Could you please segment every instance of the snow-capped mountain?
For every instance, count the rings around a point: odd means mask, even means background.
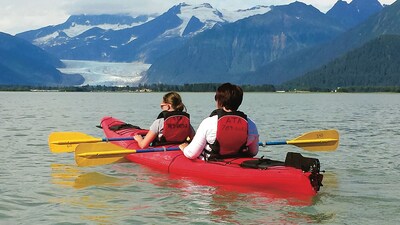
[[[205,3],[200,5],[191,5],[184,3],[182,3],[175,7],[176,11],[176,16],[182,21],[180,25],[173,29],[167,30],[163,36],[169,36],[171,35],[183,37],[186,36],[192,36],[203,31],[211,28],[217,23],[224,23],[228,22],[223,18],[222,12],[221,14],[217,9],[215,9],[209,4]]]
[[[204,32],[186,43],[183,47],[161,57],[151,65],[143,79],[143,83],[166,83],[170,84],[231,82],[245,84],[281,84],[320,67],[339,56],[383,34],[398,34],[399,27],[394,15],[398,15],[399,10],[395,7],[400,5],[399,1],[383,9],[377,0],[354,0],[349,4],[344,4],[349,10],[343,16],[331,14],[324,14],[312,6],[300,2],[296,2],[286,5],[272,7],[271,11],[262,15],[254,16]],[[358,26],[349,28],[349,24],[344,21],[357,21]],[[390,17],[384,14],[380,15],[383,10],[391,13]]]
[[[139,61],[150,63],[160,56],[184,44],[186,40],[202,32],[211,28],[216,24],[223,24],[232,22],[252,15],[264,13],[269,11],[269,7],[255,7],[251,9],[243,10],[239,10],[235,12],[220,11],[214,8],[209,4],[191,5],[182,3],[171,8],[166,12],[156,17],[148,16],[141,16],[134,18],[124,15],[85,15],[71,16],[65,23],[58,25],[45,27],[40,29],[24,32],[16,35],[25,39],[62,59],[79,60],[87,60],[113,62],[126,62]]]
[[[210,29],[217,23],[231,23],[244,18],[255,15],[259,14],[263,14],[269,11],[271,7],[265,6],[258,6],[247,9],[233,11],[229,11],[225,10],[221,11],[214,8],[208,3],[204,3],[200,5],[190,5],[185,3],[181,3],[178,7],[180,7],[180,12],[176,15],[182,20],[182,24],[176,28],[179,32],[175,33],[181,36],[190,35],[194,35],[206,30]],[[204,25],[199,29],[194,32],[185,32],[185,30],[190,30],[190,26],[194,24],[190,24],[193,20],[197,20]]]
[[[26,39],[30,41],[34,44],[41,47],[46,48],[47,46],[58,45],[63,43],[85,32],[94,28],[99,28],[105,30],[118,30],[125,29],[139,25],[147,22],[155,18],[154,17],[145,15],[139,16],[135,18],[127,15],[86,15],[84,14],[80,15],[73,15],[69,17],[67,21],[59,25],[49,26],[35,30],[23,32],[16,36]]]

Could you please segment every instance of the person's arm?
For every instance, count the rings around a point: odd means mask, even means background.
[[[249,154],[250,156],[254,156],[258,154],[259,148],[259,134],[256,125],[252,120],[248,118],[248,134],[247,145],[249,150]]]
[[[156,138],[157,134],[156,134],[152,131],[150,129],[144,138],[140,135],[135,135],[134,138],[137,141],[140,148],[145,148],[149,147],[150,143]]]
[[[196,132],[195,136],[194,136],[192,141],[190,144],[184,143],[179,146],[182,151],[187,158],[192,159],[198,158],[201,154],[207,143],[207,131],[210,126],[208,117],[207,119],[203,120]]]
[[[134,138],[137,141],[140,148],[145,148],[149,147],[150,143],[156,138],[158,134],[161,129],[161,123],[163,124],[164,121],[160,119],[156,119],[150,127],[148,132],[144,138],[140,135],[135,135]]]

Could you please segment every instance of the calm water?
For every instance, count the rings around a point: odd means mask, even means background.
[[[147,128],[158,113],[162,93],[16,93],[0,92],[0,142],[3,159],[0,165],[0,224],[220,224],[400,224],[400,190],[399,186],[400,130],[400,94],[294,94],[246,93],[242,108],[258,125],[261,141],[271,140],[292,139],[307,131],[323,129],[337,129],[341,136],[340,145],[337,151],[328,153],[319,152],[310,154],[294,146],[274,146],[261,149],[259,156],[264,155],[282,161],[288,151],[300,152],[304,155],[319,158],[323,169],[327,171],[324,186],[318,195],[308,202],[277,197],[269,192],[244,192],[226,187],[208,186],[195,181],[175,179],[167,174],[161,174],[144,167],[130,163],[81,168],[75,166],[73,154],[51,154],[46,141],[50,133],[58,131],[79,131],[98,137],[103,137],[101,130],[95,127],[103,116],[110,115]],[[215,106],[212,93],[182,93],[195,127]]]

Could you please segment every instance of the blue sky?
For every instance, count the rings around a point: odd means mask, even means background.
[[[267,5],[265,6],[287,4],[295,1],[293,0],[205,0],[201,1],[191,0],[114,0],[29,0],[0,0],[0,31],[5,33],[14,34],[25,31],[39,28],[50,25],[54,25],[62,23],[71,15],[84,13],[89,14],[112,13],[123,13],[133,15],[155,13],[160,13],[164,12],[174,5],[184,2],[192,4],[210,3],[214,8],[232,10],[250,8],[257,5]],[[331,8],[337,0],[299,0],[302,2],[312,5],[324,13]],[[396,0],[378,0],[383,4],[392,4]],[[345,1],[350,2],[350,0]]]

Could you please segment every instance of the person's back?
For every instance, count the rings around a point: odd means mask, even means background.
[[[192,129],[190,123],[190,116],[188,113],[181,111],[164,111],[159,114],[158,119],[163,119],[162,123],[163,123],[160,133],[159,137],[153,141],[153,145],[157,145],[174,144],[181,143],[185,142],[188,137],[192,137]]]
[[[152,142],[152,145],[176,144],[181,143],[185,141],[187,137],[192,138],[194,135],[194,131],[190,123],[190,118],[189,114],[185,112],[186,108],[182,101],[181,97],[178,93],[174,92],[169,92],[163,96],[163,100],[160,106],[162,111],[157,118],[150,127],[148,132],[144,138],[139,135],[135,135],[134,137],[138,144],[142,148],[147,148]]]
[[[205,151],[209,156],[206,158],[211,159],[226,158],[239,157],[246,154],[245,153],[247,149],[246,145],[247,141],[248,131],[247,115],[242,112],[238,111],[227,112],[222,109],[216,109],[210,116],[217,116],[218,118],[216,134],[216,138],[215,143],[209,144],[211,151]]]
[[[256,126],[252,120],[247,117],[243,112],[237,111],[243,100],[243,92],[240,87],[229,83],[225,83],[218,87],[216,92],[215,99],[217,106],[217,110],[209,117],[203,120],[199,127],[193,140],[189,145],[185,144],[180,145],[180,148],[183,149],[185,156],[192,159],[202,156],[205,160],[232,157],[249,157],[256,155],[258,152],[258,132]]]

